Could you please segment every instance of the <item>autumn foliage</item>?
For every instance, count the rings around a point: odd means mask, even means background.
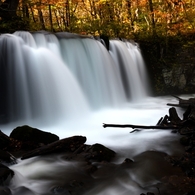
[[[111,37],[121,37],[130,38],[135,36],[158,35],[166,36],[189,32],[193,32],[195,25],[195,0],[63,0],[65,1],[57,0],[20,0],[17,9],[17,16],[30,25],[29,30],[39,30],[62,31],[67,31],[82,34],[87,34],[96,35],[105,34]],[[4,0],[0,0],[0,10],[2,7]],[[9,3],[15,0],[5,0]],[[1,20],[4,17],[0,13]]]

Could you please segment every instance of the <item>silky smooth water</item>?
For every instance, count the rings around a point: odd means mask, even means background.
[[[147,151],[153,152],[158,151],[170,154],[178,154],[182,151],[178,143],[178,135],[172,134],[170,130],[146,130],[130,133],[131,129],[109,128],[103,128],[103,123],[122,124],[155,125],[159,119],[169,113],[166,103],[174,103],[178,102],[172,97],[151,97],[144,63],[138,46],[134,43],[111,40],[109,52],[100,42],[89,37],[81,37],[63,33],[55,35],[45,32],[39,32],[31,34],[27,32],[17,32],[13,34],[4,34],[0,36],[0,112],[1,130],[9,135],[13,128],[20,125],[28,125],[57,134],[62,138],[77,135],[87,136],[87,144],[101,143],[117,152],[117,156],[110,165],[106,166],[106,172],[101,164],[97,172],[92,175],[82,174],[83,163],[63,160],[62,155],[38,157],[22,161],[18,158],[18,164],[9,167],[15,171],[14,177],[9,187],[15,195],[28,195],[71,194],[65,189],[73,180],[84,181],[85,185],[89,184],[87,190],[81,190],[81,194],[92,195],[124,195],[128,194],[135,195],[148,190],[151,185],[158,183],[165,173],[169,174],[170,170],[168,165],[162,164],[166,168],[163,174],[161,170],[153,169],[159,162],[163,163],[162,156],[158,154],[157,159],[153,159],[151,153],[143,153]],[[126,157],[136,161],[132,168],[121,168],[121,164]],[[61,186],[60,190],[56,190],[55,186]],[[80,190],[79,186],[71,185]],[[182,115],[182,110],[178,110]]]
[[[84,172],[86,164],[82,162],[77,162],[73,160],[64,160],[63,155],[52,155],[41,157],[36,157],[25,160],[18,159],[18,164],[9,167],[16,172],[10,186],[15,194],[19,188],[23,195],[29,195],[29,192],[20,187],[24,186],[36,195],[40,195],[61,194],[66,195],[70,193],[66,189],[72,190],[72,194],[99,195],[126,195],[130,194],[135,195],[150,191],[157,193],[157,188],[151,186],[159,183],[164,176],[176,174],[170,164],[164,161],[164,154],[175,155],[181,154],[182,150],[178,140],[180,135],[171,133],[171,130],[157,130],[153,129],[140,131],[131,133],[132,129],[126,128],[103,128],[102,123],[126,124],[155,125],[161,117],[168,113],[167,102],[176,103],[176,100],[171,97],[161,97],[155,98],[147,97],[143,103],[126,104],[122,109],[103,109],[98,111],[92,112],[88,115],[67,121],[62,121],[52,125],[44,126],[34,125],[35,127],[58,134],[62,138],[77,135],[87,136],[87,144],[91,144],[100,143],[108,147],[117,153],[116,158],[113,159],[112,164],[97,164],[99,168],[94,174],[90,175]],[[130,167],[124,168],[122,164],[126,157],[135,161]],[[75,181],[83,183],[83,187],[76,185],[70,189],[70,183]],[[52,189],[59,185],[62,189],[62,193],[58,192],[54,193]],[[155,151],[162,152],[162,154],[155,154]],[[75,189],[81,192],[74,193]],[[178,110],[181,115],[182,118],[182,111]],[[81,191],[89,186],[89,189]]]

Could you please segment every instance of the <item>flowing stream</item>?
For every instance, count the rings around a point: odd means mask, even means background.
[[[160,118],[169,113],[167,103],[178,103],[175,99],[169,96],[163,97],[150,97],[150,89],[144,63],[138,45],[127,41],[111,40],[109,52],[101,42],[89,37],[83,37],[66,33],[60,33],[52,34],[45,32],[30,33],[26,32],[17,32],[13,34],[1,34],[0,39],[0,119],[1,123],[0,127],[3,132],[9,135],[13,128],[20,125],[27,125],[57,134],[61,138],[77,135],[87,136],[87,144],[101,143],[117,152],[117,157],[113,160],[113,164],[89,177],[82,173],[82,163],[63,160],[62,156],[37,157],[23,161],[18,158],[18,164],[9,167],[16,173],[9,187],[14,195],[41,195],[60,194],[67,195],[71,194],[102,195],[136,195],[147,191],[151,185],[158,183],[165,173],[169,174],[170,170],[169,166],[164,164],[160,153],[155,160],[152,153],[158,151],[168,154],[181,154],[181,149],[178,143],[178,135],[171,133],[171,130],[144,130],[139,132],[129,133],[132,129],[108,128],[103,128],[102,123],[123,124],[155,125]],[[66,191],[66,185],[77,178],[90,186],[88,190],[82,191],[81,185],[71,184],[77,191]],[[119,167],[126,157],[136,162],[134,166],[128,170]],[[159,163],[164,167],[164,171],[158,169]],[[178,111],[182,118],[182,109]],[[143,153],[149,150],[151,153]],[[54,186],[61,186],[59,189]]]

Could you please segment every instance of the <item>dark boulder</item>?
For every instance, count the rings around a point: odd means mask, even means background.
[[[8,185],[10,181],[14,175],[14,172],[6,166],[2,164],[0,164],[0,184],[1,186],[6,185]]]
[[[114,158],[116,153],[112,150],[106,147],[105,146],[98,143],[91,145],[87,145],[85,144],[81,145],[81,147],[76,150],[75,151],[73,155],[77,155],[75,156],[72,156],[66,157],[66,159],[71,158],[75,159],[76,156],[76,158],[77,160],[82,159],[88,162],[100,162],[105,161],[109,162]]]
[[[7,152],[2,150],[0,150],[0,163],[5,164],[11,165],[12,164],[16,164],[17,162],[16,158],[14,156]]]
[[[24,142],[28,142],[39,143],[48,144],[56,141],[59,140],[59,137],[56,135],[49,132],[47,132],[25,125],[17,127],[11,132],[10,137],[17,140]]]
[[[9,188],[5,187],[0,187],[0,195],[11,195],[11,190]]]
[[[73,136],[71,137],[62,139],[44,146],[38,148],[27,153],[23,155],[21,159],[25,159],[30,158],[36,156],[42,155],[51,154],[62,152],[73,152],[83,145],[86,141],[86,137],[82,136]]]
[[[86,151],[87,154],[86,154],[85,158],[88,160],[94,160],[99,162],[102,161],[108,161],[108,162],[112,160],[112,158],[114,158],[116,153],[112,150],[100,144],[97,143],[91,146],[89,146],[89,147]]]
[[[8,136],[6,135],[1,131],[0,132],[0,149],[3,149],[9,146],[10,142],[10,140]]]

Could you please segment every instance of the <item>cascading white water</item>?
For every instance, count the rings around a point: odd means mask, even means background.
[[[95,107],[112,106],[119,105],[126,101],[124,90],[121,82],[121,78],[116,68],[113,60],[104,46],[99,42],[92,39],[64,39],[60,41],[62,50],[62,55],[64,60],[78,80],[92,108]]]
[[[12,35],[6,34],[0,36],[0,121],[6,123],[1,125],[1,129],[7,134],[18,125],[25,124],[55,133],[62,138],[74,135],[86,135],[88,144],[101,143],[116,151],[118,155],[114,162],[117,166],[127,157],[135,160],[134,168],[111,172],[108,177],[103,177],[98,172],[87,180],[96,180],[96,186],[85,193],[85,195],[136,195],[145,191],[147,187],[158,182],[160,176],[146,177],[143,172],[150,170],[140,159],[139,154],[148,150],[156,150],[168,153],[179,153],[179,147],[170,147],[173,141],[177,141],[177,136],[167,131],[148,130],[138,133],[130,134],[128,129],[113,128],[103,129],[101,123],[127,123],[149,125],[155,125],[159,118],[167,114],[166,103],[176,101],[168,97],[160,98],[147,97],[149,89],[142,56],[136,44],[116,40],[110,41],[110,51],[106,50],[100,42],[91,38],[83,38],[64,33],[56,35],[44,32],[35,33],[31,34],[27,32],[17,32]],[[69,195],[68,192],[56,193],[51,190],[53,186],[60,186],[79,176],[80,163],[67,162],[59,156],[54,158],[48,156],[21,161],[16,165],[10,167],[16,173],[10,185],[13,195],[37,195],[64,194]]]
[[[52,122],[61,117],[68,118],[75,115],[80,112],[85,112],[89,109],[83,93],[74,77],[70,71],[60,58],[60,57],[50,50],[44,47],[36,47],[38,48],[31,47],[31,41],[30,45],[25,44],[20,37],[13,35],[3,35],[0,37],[1,67],[4,67],[6,76],[5,81],[7,89],[7,94],[0,94],[7,97],[7,117],[9,122],[17,120],[26,121],[36,119],[40,120],[43,123],[48,123],[52,118]],[[78,97],[76,102],[73,97]]]
[[[129,101],[129,96],[136,100],[140,98],[146,97],[147,88],[142,84],[141,80],[146,77],[143,73],[140,61],[141,57],[136,46],[124,43],[120,41],[110,41],[112,56],[100,42],[90,38],[71,38],[67,39],[63,38],[58,39],[55,35],[47,33],[37,33],[31,34],[27,32],[17,32],[13,35],[1,35],[0,50],[2,54],[0,61],[6,72],[6,90],[3,95],[7,97],[6,113],[2,113],[11,122],[17,120],[29,120],[37,118],[41,120],[51,121],[62,117],[73,116],[77,113],[83,113],[90,108],[95,109],[99,108],[120,106]],[[76,102],[74,99],[76,96]]]
[[[134,45],[129,42],[124,42],[116,40],[112,40],[114,41],[110,41],[110,51],[116,63],[118,70],[121,74],[122,81],[128,98],[132,101],[136,101],[142,99],[148,95],[149,95],[149,88],[147,79],[146,74],[146,72],[143,60],[138,47],[136,46],[138,45]]]

